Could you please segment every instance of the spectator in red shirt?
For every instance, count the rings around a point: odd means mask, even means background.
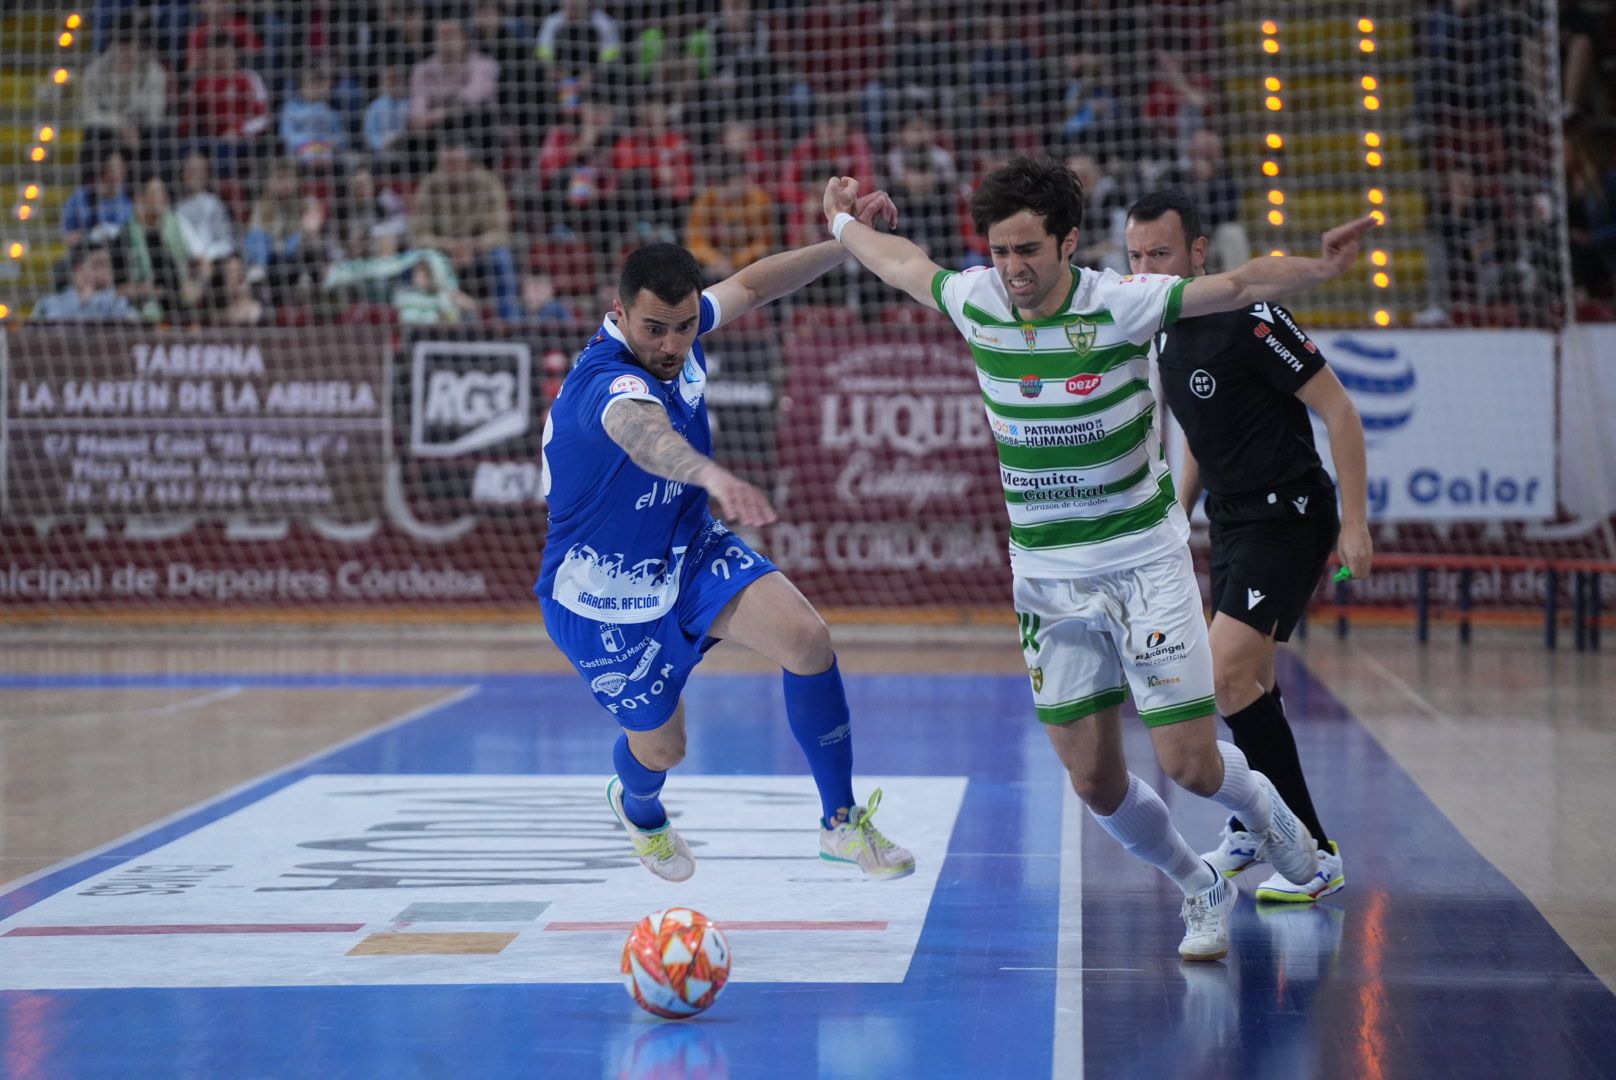
[[[611,229],[601,227],[613,194],[615,176],[611,167],[615,132],[613,108],[600,97],[585,97],[576,114],[550,127],[537,159],[538,199],[546,231],[598,238],[605,248],[612,245]]]
[[[857,180],[862,191],[875,191],[875,172],[871,148],[864,134],[854,129],[845,106],[833,99],[823,99],[816,105],[817,118],[813,129],[793,146],[781,178],[780,201],[786,205],[796,206],[805,179],[817,179],[821,189],[832,176],[849,176]],[[816,177],[805,173],[805,167],[813,163],[830,164],[834,171]]]
[[[684,212],[694,194],[695,182],[693,151],[686,137],[671,126],[667,102],[648,96],[636,104],[634,125],[615,142],[612,153],[612,169],[627,221],[646,230],[671,233],[683,224]]]
[[[237,9],[237,5],[229,0],[203,0],[200,4],[200,18],[187,37],[185,60],[185,70],[194,75],[206,68],[209,54],[214,47],[213,40],[221,34],[229,38],[241,52],[253,60],[262,52],[263,44],[253,28],[251,20]]]
[[[206,147],[213,157],[217,174],[226,177],[236,175],[238,163],[258,155],[270,121],[268,92],[258,75],[240,65],[237,44],[227,33],[211,38],[207,52],[206,66],[196,77],[186,101],[186,114],[180,132]]]

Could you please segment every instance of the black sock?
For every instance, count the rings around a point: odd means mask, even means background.
[[[1244,752],[1251,768],[1267,776],[1293,812],[1308,828],[1319,848],[1328,850],[1328,839],[1317,817],[1302,770],[1293,734],[1279,701],[1274,695],[1265,694],[1244,709],[1225,718],[1236,746]]]

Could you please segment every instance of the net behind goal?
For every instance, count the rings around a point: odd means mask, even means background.
[[[891,191],[908,235],[949,268],[988,261],[965,204],[982,175],[1017,152],[1061,156],[1084,180],[1089,204],[1077,262],[1127,272],[1122,225],[1130,201],[1162,185],[1185,188],[1203,208],[1214,271],[1263,253],[1312,253],[1324,227],[1370,211],[1384,220],[1357,271],[1293,305],[1357,400],[1371,435],[1372,509],[1381,550],[1431,555],[1611,557],[1611,494],[1594,405],[1608,387],[1593,344],[1563,359],[1568,290],[1553,3],[1519,0],[1433,15],[1377,0],[1347,12],[1327,3],[861,4],[400,2],[138,4],[109,0],[85,8],[9,6],[0,23],[0,183],[10,200],[0,233],[0,610],[8,617],[289,610],[443,616],[526,611],[545,536],[540,441],[546,407],[609,303],[622,256],[651,238],[684,243],[717,281],[768,252],[824,239],[819,197],[832,174]],[[954,328],[851,264],[710,338],[709,397],[720,459],[772,493],[783,517],[759,541],[818,603],[911,616],[1002,606],[1008,595],[1001,487],[968,355]]]

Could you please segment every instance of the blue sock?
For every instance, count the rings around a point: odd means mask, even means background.
[[[624,810],[629,820],[637,827],[643,829],[655,829],[667,823],[667,815],[659,796],[667,775],[666,771],[653,771],[641,764],[632,753],[626,734],[620,734],[614,746],[613,756],[616,772],[624,787]]]
[[[852,757],[850,714],[838,665],[834,659],[831,667],[818,675],[802,676],[783,671],[784,696],[791,730],[806,756],[822,801],[823,819],[827,825],[839,810],[855,806],[851,785]]]

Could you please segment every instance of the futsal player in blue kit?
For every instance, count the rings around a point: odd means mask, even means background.
[[[781,665],[789,725],[806,755],[821,799],[820,858],[859,866],[872,879],[893,879],[914,873],[914,858],[873,826],[880,790],[859,806],[852,791],[851,719],[828,629],[816,610],[773,564],[718,519],[758,528],[776,519],[765,494],[715,462],[704,392],[707,374],[700,336],[810,282],[847,258],[839,243],[831,241],[766,257],[703,291],[700,267],[690,252],[669,243],[649,244],[627,256],[611,312],[577,359],[549,413],[543,438],[544,489],[549,502],[549,534],[537,586],[549,635],[622,728],[613,750],[615,772],[606,795],[643,865],[665,880],[685,881],[696,869],[690,848],[671,823],[659,798],[667,772],[685,756],[685,715],[680,691],[707,648],[727,638]],[[861,221],[896,220],[890,199],[878,192],[859,204]]]

